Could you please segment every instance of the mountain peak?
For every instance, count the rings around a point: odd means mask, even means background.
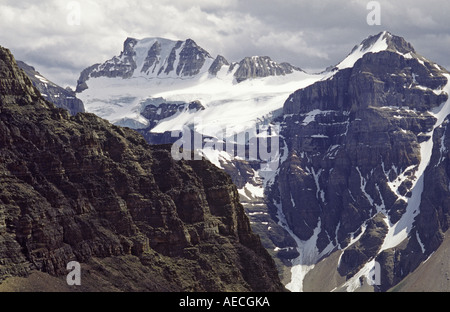
[[[413,55],[416,56],[416,53],[412,45],[403,38],[398,36],[393,35],[387,31],[383,31],[376,35],[369,36],[369,37],[363,40],[360,44],[355,46],[347,57],[340,63],[334,69],[343,69],[347,68],[352,67],[358,59],[362,58],[365,54],[370,53],[377,53],[383,51],[387,51],[394,52],[406,57],[411,58]]]
[[[281,63],[277,63],[267,56],[253,56],[249,57],[246,57],[237,64],[239,68],[235,71],[234,75],[237,81],[237,82],[241,82],[249,78],[275,76],[290,74],[296,71],[301,72],[301,69],[290,64],[285,62]]]
[[[365,50],[369,48],[378,41],[380,40],[386,43],[386,50],[396,52],[402,54],[412,53],[416,53],[412,45],[408,42],[402,37],[394,35],[387,31],[383,31],[376,35],[366,38],[361,44]]]
[[[86,81],[90,78],[102,77],[115,78],[129,78],[133,77],[156,78],[176,78],[191,77],[203,72],[207,72],[209,67],[212,63],[213,59],[209,53],[195,43],[191,38],[184,41],[153,37],[139,39],[127,37],[123,45],[123,50],[119,55],[112,58],[101,64],[96,64],[85,69],[80,76],[78,82],[77,91],[80,92],[87,88]]]

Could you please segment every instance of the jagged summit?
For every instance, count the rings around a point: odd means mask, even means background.
[[[361,277],[365,275],[369,284],[374,282],[369,277],[374,270],[372,258],[380,264],[382,272],[378,290],[386,290],[397,283],[429,256],[442,239],[442,233],[448,230],[447,216],[437,211],[446,210],[440,204],[432,205],[427,200],[434,196],[448,200],[448,184],[441,183],[437,168],[448,155],[445,136],[438,132],[448,128],[446,119],[450,112],[449,91],[449,74],[441,67],[416,53],[412,45],[402,38],[385,31],[364,40],[323,79],[290,95],[283,108],[283,126],[280,132],[288,147],[289,155],[280,167],[279,182],[273,190],[274,203],[280,197],[284,215],[291,229],[304,244],[298,251],[300,255],[294,262],[307,267],[315,262],[310,260],[315,256],[317,261],[334,248],[342,252],[336,265],[338,275],[347,277],[342,289],[353,290],[361,286]],[[292,270],[294,277],[288,286],[290,290],[308,289],[317,285]],[[348,239],[357,231],[364,232],[356,242]],[[439,196],[427,194],[428,190],[440,189]],[[311,244],[317,247],[319,252],[315,253],[306,248]],[[436,222],[430,222],[430,215],[436,215]],[[340,288],[337,282],[330,290]],[[446,183],[449,176],[445,173]]]
[[[386,43],[385,50],[396,52],[402,54],[411,53],[416,53],[412,45],[408,42],[402,37],[394,35],[387,31],[383,31],[376,35],[369,36],[369,37],[362,41],[360,45],[363,51],[365,51],[369,49],[375,44],[379,41],[382,41]],[[353,49],[355,49],[359,46],[357,46]]]
[[[136,39],[128,37],[124,42],[123,49],[119,56],[115,56],[102,64],[95,64],[83,70],[78,81],[77,92],[81,92],[87,88],[87,81],[91,78],[103,77],[124,79],[142,77],[149,79],[158,78],[188,78],[196,75],[202,72],[206,72],[214,60],[208,52],[200,47],[191,39],[176,41],[157,37],[153,38]]]
[[[304,79],[310,76],[299,68],[287,63],[279,63],[266,56],[246,57],[238,62],[231,62],[221,55],[214,57],[206,50],[201,47],[192,39],[180,40],[173,40],[156,37],[139,39],[129,37],[125,40],[122,52],[101,64],[95,64],[83,70],[78,81],[77,88],[78,97],[84,102],[86,110],[119,125],[139,129],[145,129],[151,124],[141,114],[147,104],[152,102],[152,98],[163,97],[168,105],[178,102],[188,103],[199,100],[205,107],[220,104],[236,104],[231,98],[242,101],[251,113],[242,115],[248,121],[255,121],[259,115],[258,111],[263,111],[263,115],[274,110],[274,104],[281,108],[284,99],[294,90],[303,84]],[[223,111],[216,109],[202,117],[215,124],[216,114],[223,117]],[[189,116],[181,113],[171,117],[175,123],[175,117],[182,125],[189,121]],[[235,126],[241,128],[242,120],[234,117],[231,120]],[[159,126],[159,130],[164,132],[166,127]],[[274,97],[281,97],[275,102]],[[251,97],[251,101],[243,100]],[[317,80],[318,76],[311,79]]]
[[[301,69],[290,64],[285,62],[281,63],[277,63],[267,56],[254,56],[250,57],[246,57],[238,63],[233,65],[239,65],[234,75],[238,83],[249,78],[261,77],[274,76],[279,76],[293,73],[295,71],[302,71]],[[233,71],[233,66],[229,69]]]

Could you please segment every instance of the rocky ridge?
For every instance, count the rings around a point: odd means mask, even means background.
[[[125,79],[136,77],[144,77],[148,79],[158,78],[162,79],[169,78],[190,79],[205,72],[215,77],[222,69],[233,75],[238,83],[251,78],[284,75],[303,70],[287,63],[276,63],[266,56],[259,56],[247,57],[239,62],[230,62],[220,55],[214,59],[208,52],[199,46],[191,39],[174,41],[162,38],[149,38],[141,39],[127,38],[124,43],[122,53],[101,64],[95,64],[83,70],[78,81],[76,92],[81,92],[88,88],[87,82],[90,78],[105,77],[112,78],[119,77]]]

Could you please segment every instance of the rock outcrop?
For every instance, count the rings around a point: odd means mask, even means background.
[[[295,71],[302,71],[301,69],[292,65],[288,63],[278,63],[273,61],[270,57],[266,56],[255,56],[251,57],[246,57],[238,63],[233,63],[230,67],[230,71],[234,70],[235,66],[238,66],[234,74],[235,78],[238,83],[251,78],[274,76],[281,76],[292,73]]]
[[[116,126],[92,114],[78,114],[74,116],[46,101],[16,64],[8,49],[0,48],[0,282],[12,276],[26,277],[36,270],[55,276],[67,275],[66,264],[73,260],[82,262],[82,275],[102,281],[95,290],[101,290],[104,283],[117,290],[164,291],[283,291],[283,287],[273,261],[251,229],[243,208],[239,201],[238,193],[229,176],[207,161],[173,161],[169,146],[150,146],[136,131]]]

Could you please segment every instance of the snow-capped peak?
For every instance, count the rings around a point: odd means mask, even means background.
[[[353,67],[357,60],[361,58],[367,53],[376,53],[387,49],[388,47],[387,38],[390,34],[386,32],[383,32],[375,36],[371,36],[366,39],[359,45],[354,47],[350,54],[341,62],[335,67],[338,69],[343,69]]]
[[[334,69],[343,69],[353,67],[357,60],[358,60],[368,53],[377,53],[383,51],[389,51],[394,52],[403,56],[407,58],[419,57],[416,53],[412,45],[403,38],[398,36],[392,35],[389,31],[384,31],[376,35],[370,36],[364,40],[358,45],[354,47],[350,54],[341,62]]]
[[[92,78],[104,77],[111,78],[136,78],[140,77],[148,79],[161,78],[187,78],[198,75],[200,73],[206,73],[214,60],[209,53],[200,47],[191,39],[177,41],[156,37],[140,39],[127,38],[124,43],[123,50],[119,56],[115,56],[102,64],[97,64],[87,68],[82,72],[78,81],[77,92],[85,90],[88,86],[87,81]]]

